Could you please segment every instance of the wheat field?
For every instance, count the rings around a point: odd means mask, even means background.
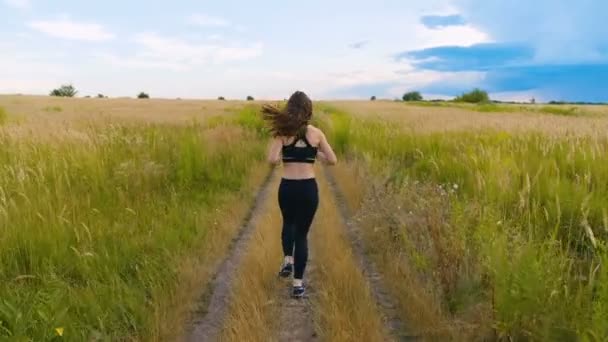
[[[261,163],[265,147],[260,135],[256,113],[242,105],[211,102],[60,99],[33,97],[0,97],[0,104],[7,119],[0,128],[0,326],[0,336],[21,340],[45,341],[60,337],[70,340],[163,340],[179,338],[185,320],[213,273],[212,266],[225,252],[249,206],[255,187],[262,180]]]
[[[339,155],[340,164],[331,171],[344,198],[335,198],[320,167],[318,171],[322,202],[310,234],[312,298],[301,309],[309,314],[312,341],[392,340],[370,277],[358,264],[345,224],[355,224],[366,255],[376,266],[399,318],[413,335],[425,340],[484,341],[602,341],[608,338],[608,255],[608,108],[600,106],[488,105],[475,106],[375,101],[315,102],[315,123],[323,129]],[[188,335],[189,321],[201,310],[220,261],[227,255],[269,170],[263,159],[269,137],[259,114],[259,102],[178,100],[72,99],[26,96],[0,96],[0,339],[31,341],[181,341]],[[284,339],[292,317],[284,317],[291,302],[278,295],[288,288],[275,277],[280,263],[280,214],[276,204],[277,177],[269,183],[270,195],[259,204],[262,212],[236,270],[220,338],[227,341],[272,341]],[[337,208],[342,200],[354,216],[345,218]]]
[[[442,339],[465,340],[577,340],[600,341],[608,337],[607,284],[608,271],[603,267],[608,259],[605,242],[608,235],[608,141],[606,135],[607,116],[601,111],[592,115],[568,117],[541,113],[485,113],[457,108],[428,108],[395,103],[324,103],[323,125],[348,161],[336,171],[340,185],[350,198],[350,206],[358,213],[369,254],[380,265],[400,308],[402,319],[411,322],[421,334]]]

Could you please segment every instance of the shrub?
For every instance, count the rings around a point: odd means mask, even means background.
[[[404,100],[402,101],[422,101],[423,99],[422,95],[417,91],[411,91],[413,92],[409,92],[403,95],[402,99]]]
[[[49,106],[44,108],[44,111],[49,112],[62,112],[62,107],[58,106]]]
[[[137,96],[138,99],[148,99],[150,98],[149,94],[148,94],[144,92],[140,92]]]
[[[375,101],[376,100],[376,96],[372,96],[370,99],[371,101]]]
[[[221,96],[217,98],[219,99],[217,100],[224,101],[225,101],[225,98],[222,96]]]
[[[74,97],[78,92],[73,85],[69,84],[64,84],[66,85],[62,85],[58,88],[52,90],[49,95],[51,96],[64,97]]]
[[[463,93],[463,94],[455,98],[456,103],[457,102],[476,103],[488,102],[490,101],[489,96],[487,92],[477,88],[467,93]]]
[[[247,101],[254,101],[254,97],[250,96],[247,96],[246,100],[247,98]]]
[[[105,98],[107,97],[102,94],[97,94],[97,98]]]

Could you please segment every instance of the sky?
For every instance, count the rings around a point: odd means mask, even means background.
[[[61,84],[72,83],[82,96],[101,94],[113,97],[132,96],[144,90],[153,97],[176,98],[244,98],[249,95],[259,99],[283,99],[296,90],[304,90],[314,99],[400,98],[407,91],[419,91],[427,98],[447,99],[477,87],[487,90],[493,99],[521,101],[608,101],[608,0],[579,0],[575,3],[563,0],[390,0],[278,1],[274,0],[242,1],[179,0],[167,1],[143,0],[93,2],[70,0],[0,0],[0,93],[46,94]]]

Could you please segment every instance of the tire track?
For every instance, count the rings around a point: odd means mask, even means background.
[[[384,327],[379,309],[372,295],[368,281],[364,276],[351,248],[342,217],[339,212],[333,195],[326,178],[321,173],[318,178],[319,190],[321,198],[320,209],[316,230],[311,233],[311,242],[315,247],[315,256],[317,260],[315,273],[316,291],[312,299],[315,327],[321,341],[360,341],[379,342],[392,340]]]
[[[242,227],[237,235],[233,240],[226,256],[220,264],[214,277],[210,284],[209,289],[201,300],[199,305],[199,309],[191,320],[190,325],[190,332],[185,340],[189,342],[210,341],[216,341],[222,328],[224,320],[228,310],[232,284],[235,276],[234,271],[237,267],[255,230],[256,224],[259,219],[264,204],[270,193],[270,185],[277,174],[277,170],[272,170],[267,176],[259,190],[252,206],[245,219]]]
[[[285,286],[279,286],[280,293],[276,293],[279,300],[279,313],[277,339],[281,342],[299,342],[318,341],[319,339],[315,330],[314,319],[314,314],[311,300],[313,300],[315,295],[315,264],[313,248],[311,249],[305,275],[306,293],[306,297],[301,299],[294,299],[290,297],[291,283],[291,278],[285,282]],[[316,228],[317,224],[313,224],[311,231]]]
[[[358,228],[352,219],[352,215],[344,199],[344,195],[340,190],[334,176],[328,168],[324,166],[323,170],[330,189],[334,196],[336,204],[346,228],[347,237],[349,238],[355,258],[360,266],[363,274],[368,281],[370,285],[373,297],[381,309],[383,314],[383,321],[387,330],[396,341],[421,341],[424,339],[420,336],[409,334],[406,324],[400,318],[397,309],[395,305],[396,301],[387,290],[384,284],[382,275],[378,272],[374,263],[366,257],[364,248]]]

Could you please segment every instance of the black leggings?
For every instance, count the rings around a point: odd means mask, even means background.
[[[311,179],[298,180],[282,179],[279,189],[278,198],[283,219],[282,238],[282,243],[284,256],[294,256],[294,279],[302,279],[306,265],[308,257],[307,235],[317,209],[319,200],[316,179]]]

